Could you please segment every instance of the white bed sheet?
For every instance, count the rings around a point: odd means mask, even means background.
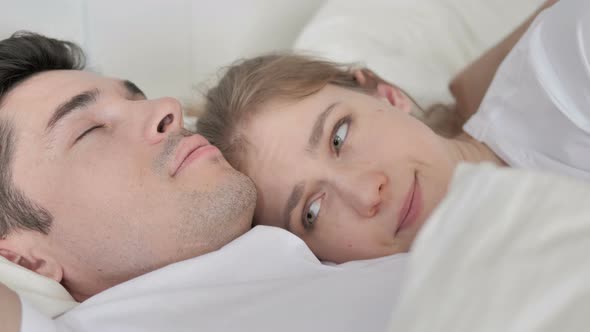
[[[433,215],[417,239],[410,255],[405,282],[399,302],[394,313],[390,331],[414,332],[419,331],[505,331],[587,331],[590,324],[590,265],[587,260],[590,249],[590,184],[568,178],[513,169],[498,169],[491,166],[477,167],[464,165],[457,170],[449,195]]]
[[[402,254],[363,261],[350,262],[336,266],[322,265],[301,239],[285,230],[276,227],[258,226],[218,251],[169,265],[108,289],[82,303],[54,320],[55,331],[100,332],[135,332],[250,331],[255,332],[270,331],[275,332],[328,331],[349,332],[386,330],[389,323],[389,315],[398,297],[407,255]],[[24,313],[25,324],[22,332],[37,332],[38,319],[30,307]]]

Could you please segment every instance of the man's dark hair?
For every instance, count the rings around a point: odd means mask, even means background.
[[[0,42],[0,240],[16,229],[37,231],[48,235],[53,218],[47,210],[33,202],[14,186],[11,169],[15,146],[15,136],[13,124],[7,118],[2,119],[2,108],[3,100],[10,91],[24,81],[39,73],[54,70],[83,70],[85,66],[85,56],[80,47],[71,42],[54,39],[30,32],[18,32]]]

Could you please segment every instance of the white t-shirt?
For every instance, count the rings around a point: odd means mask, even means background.
[[[324,265],[315,257],[302,240],[287,231],[275,227],[257,226],[246,234],[216,252],[167,266],[109,289],[91,298],[54,320],[42,316],[24,302],[22,332],[55,331],[98,332],[121,331],[131,332],[136,331],[274,331],[382,331],[386,329],[390,315],[399,293],[406,253],[365,261],[352,262],[334,266]]]
[[[464,130],[478,140],[482,141],[511,166],[550,171],[590,180],[590,0],[563,0],[540,14],[529,29],[500,66],[478,111],[464,126]]]

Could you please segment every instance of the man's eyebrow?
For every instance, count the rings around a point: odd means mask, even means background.
[[[316,149],[321,138],[322,138],[323,134],[324,125],[327,118],[331,112],[339,102],[335,102],[327,107],[323,112],[318,115],[312,129],[310,136],[308,140],[308,145],[307,150],[312,151]]]
[[[48,121],[46,127],[46,132],[48,133],[54,129],[58,122],[62,121],[62,120],[75,111],[83,109],[96,102],[101,92],[97,89],[93,89],[81,93],[71,98],[67,101],[57,107],[53,114]]]
[[[124,80],[123,83],[124,86],[127,91],[132,95],[140,95],[145,98],[146,98],[146,96],[144,92],[134,83],[128,80]]]
[[[290,216],[293,210],[298,204],[303,194],[304,188],[304,183],[300,182],[294,186],[284,208],[282,218],[284,229],[290,230]]]

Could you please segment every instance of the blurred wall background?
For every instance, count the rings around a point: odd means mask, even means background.
[[[151,97],[172,96],[185,100],[194,94],[194,88],[214,77],[219,67],[230,63],[239,57],[249,56],[274,49],[283,49],[291,47],[302,28],[313,16],[325,0],[192,0],[0,0],[0,38],[4,39],[17,30],[30,30],[52,36],[76,41],[87,51],[92,68],[104,74],[129,79],[135,82]]]

